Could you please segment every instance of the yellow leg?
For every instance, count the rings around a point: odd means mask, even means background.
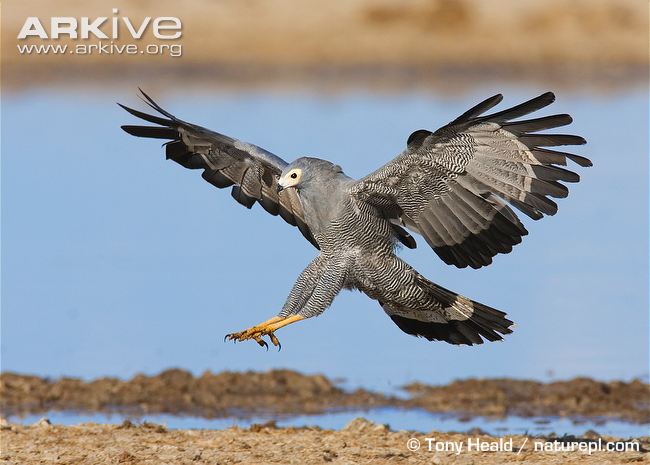
[[[256,341],[261,346],[268,347],[267,343],[261,337],[267,335],[275,347],[281,348],[281,345],[278,339],[274,334],[276,330],[293,323],[304,319],[304,317],[297,315],[292,315],[286,318],[275,317],[241,332],[228,334],[226,337],[227,340],[232,340],[236,342],[240,342],[245,340],[252,339]]]
[[[272,332],[283,327],[298,321],[300,321],[304,319],[305,318],[299,315],[292,315],[288,317],[272,323],[268,325],[268,328],[270,328]]]

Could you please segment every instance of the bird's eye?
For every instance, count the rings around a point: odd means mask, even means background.
[[[298,176],[296,172],[294,172],[290,174],[290,176],[292,179],[296,179]]]

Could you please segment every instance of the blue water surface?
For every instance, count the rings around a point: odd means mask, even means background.
[[[75,425],[83,423],[119,424],[128,419],[136,423],[151,422],[175,429],[223,429],[236,426],[246,428],[256,423],[262,424],[272,420],[279,427],[294,427],[315,426],[327,429],[339,430],[357,417],[362,417],[377,423],[386,424],[393,430],[403,430],[423,432],[467,432],[478,429],[495,436],[526,434],[537,436],[554,434],[559,436],[568,435],[580,436],[589,431],[596,431],[600,434],[622,438],[631,438],[649,435],[648,425],[617,421],[584,420],[580,421],[555,417],[534,417],[530,418],[511,416],[501,419],[478,417],[463,419],[453,415],[433,414],[419,409],[405,410],[393,408],[377,408],[368,410],[335,412],[316,415],[278,416],[261,416],[249,418],[220,418],[212,419],[164,414],[149,414],[141,416],[134,416],[115,414],[63,412],[49,412],[45,415],[41,414],[10,417],[11,422],[28,425],[38,422],[42,418],[48,418],[53,424],[64,425]]]

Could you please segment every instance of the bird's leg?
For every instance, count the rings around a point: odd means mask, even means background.
[[[238,342],[250,339],[255,340],[259,345],[268,347],[266,342],[261,338],[264,336],[268,336],[274,346],[281,347],[280,343],[274,333],[277,330],[287,325],[304,319],[304,317],[300,315],[295,314],[285,318],[279,317],[275,317],[241,332],[228,334],[226,337],[227,340],[232,340]]]
[[[321,313],[329,306],[344,284],[346,273],[348,267],[346,262],[329,263],[327,259],[320,254],[305,268],[294,285],[291,292],[278,317],[273,318],[261,324],[240,332],[226,335],[226,339],[239,342],[250,339],[255,340],[259,345],[268,347],[267,343],[263,340],[263,336],[268,336],[275,347],[280,347],[280,342],[273,332],[287,325]],[[312,299],[313,295],[318,295],[319,299]]]

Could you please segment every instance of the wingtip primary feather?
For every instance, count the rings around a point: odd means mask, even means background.
[[[163,126],[167,126],[171,127],[176,123],[171,119],[166,119],[139,111],[118,103],[119,106],[132,115],[136,117],[152,123],[158,124]]]
[[[141,89],[143,88],[138,87],[139,90],[142,95],[145,99],[145,103],[146,103],[154,109],[164,115],[173,120],[177,120],[175,119],[177,118],[170,113],[165,110],[146,93]]]
[[[542,99],[550,100],[550,102],[551,102],[555,101],[556,97],[554,93],[551,91],[547,91],[539,96],[538,98]]]
[[[482,101],[476,105],[465,112],[453,121],[451,124],[464,122],[477,117],[489,110],[500,103],[503,99],[503,95],[499,93]]]
[[[515,106],[487,116],[483,117],[487,120],[508,121],[539,110],[553,103],[555,99],[554,93],[549,91]]]
[[[161,126],[153,126],[131,125],[124,125],[120,128],[131,135],[139,137],[159,139],[175,140],[179,138],[179,134],[177,130],[173,128]]]

